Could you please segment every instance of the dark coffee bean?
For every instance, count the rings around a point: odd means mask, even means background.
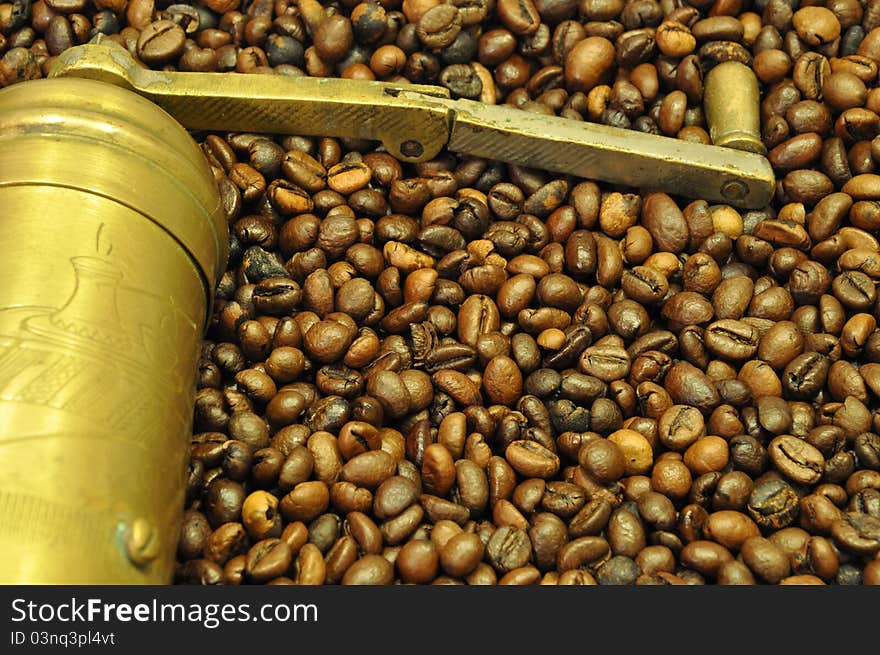
[[[749,498],[747,509],[750,516],[761,527],[779,529],[791,524],[798,515],[798,496],[790,486],[779,480],[775,480],[762,483],[756,486]]]
[[[439,76],[439,82],[452,92],[453,97],[460,98],[475,99],[479,98],[483,90],[483,84],[473,67],[467,64],[455,64],[445,67]]]
[[[222,584],[224,579],[223,569],[215,563],[205,559],[196,559],[185,562],[175,574],[175,581],[183,584],[216,585]]]
[[[636,579],[641,574],[641,570],[636,562],[632,559],[625,556],[618,555],[611,558],[598,569],[597,574],[597,579],[600,585],[629,585],[634,584]]]
[[[819,353],[810,352],[799,355],[790,361],[783,372],[782,381],[786,393],[791,397],[797,399],[807,399],[812,397],[824,384],[827,378],[829,367],[828,359]]]
[[[624,271],[621,281],[621,286],[628,296],[640,303],[653,303],[662,300],[667,294],[669,287],[666,279],[662,272],[643,266],[638,266],[631,270]]]
[[[859,464],[863,467],[875,470],[880,470],[880,437],[874,433],[864,433],[855,438],[854,445],[854,452],[859,461]]]
[[[212,532],[206,517],[202,513],[195,510],[188,510],[184,515],[183,524],[177,548],[178,557],[185,560],[202,558],[209,537]]]
[[[486,556],[497,572],[504,573],[524,565],[529,561],[531,554],[531,543],[526,532],[512,527],[501,527],[494,532],[486,545]]]

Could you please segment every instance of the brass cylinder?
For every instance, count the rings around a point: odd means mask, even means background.
[[[704,82],[704,108],[710,136],[714,145],[765,155],[767,151],[761,139],[760,114],[760,95],[757,78],[750,68],[739,62],[729,61],[717,65],[706,74]]]
[[[211,170],[191,136],[164,111],[130,91],[90,79],[60,79],[26,82],[0,91],[0,262],[0,493],[0,584],[159,584],[171,582],[182,513],[198,355],[214,287],[227,258],[227,226]]]

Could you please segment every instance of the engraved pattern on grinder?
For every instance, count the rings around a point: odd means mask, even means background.
[[[173,298],[162,300],[144,290],[124,285],[125,275],[121,267],[109,259],[113,247],[101,235],[103,225],[97,233],[96,250],[105,250],[106,256],[74,256],[70,260],[74,284],[70,296],[56,307],[19,307],[0,309],[0,315],[19,318],[17,331],[0,335],[0,401],[36,405],[49,412],[42,421],[34,420],[31,425],[51,425],[50,412],[59,411],[82,417],[90,433],[106,433],[113,438],[141,442],[154,430],[156,421],[149,417],[160,417],[168,413],[154,386],[143,380],[138,370],[154,363],[163,354],[176,358],[176,349],[157,347],[155,342],[173,340],[174,326],[182,323],[185,330],[197,330],[197,326],[173,306]],[[136,328],[120,317],[119,300],[120,294],[134,294],[140,304],[153,304],[163,309],[157,326],[142,324]],[[120,374],[125,383],[138,390],[117,403],[100,402],[104,393],[99,381]],[[183,381],[172,375],[165,383],[176,393],[182,391]],[[18,433],[17,438],[45,435]],[[176,361],[166,361],[168,370],[173,370]]]

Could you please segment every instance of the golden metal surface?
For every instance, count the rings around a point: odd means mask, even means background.
[[[515,109],[449,98],[445,88],[323,78],[204,73],[155,72],[140,67],[126,50],[112,41],[75,47],[62,54],[50,74],[57,77],[72,76],[97,78],[136,91],[161,106],[189,129],[233,130],[374,139],[381,141],[392,154],[406,161],[424,161],[436,155],[445,146],[462,153],[639,188],[664,190],[678,195],[751,208],[767,206],[776,186],[768,160],[755,154],[556,117],[531,114]],[[756,93],[727,104],[755,104],[742,114],[758,114],[758,98]],[[725,132],[726,146],[743,144]]]
[[[767,151],[761,138],[759,106],[760,93],[757,79],[753,71],[742,63],[730,61],[717,65],[706,74],[704,82],[704,108],[711,138],[714,144],[728,148],[764,155]]]
[[[485,105],[459,99],[449,148],[453,150],[520,164],[530,167],[558,171],[591,179],[598,179],[638,188],[660,190],[690,198],[699,198],[746,208],[761,208],[769,203],[775,188],[775,181],[771,166],[765,158],[754,154],[611,127],[530,113],[506,107]]]
[[[380,140],[393,155],[407,161],[423,161],[436,156],[448,141],[451,109],[441,106],[427,106],[399,96],[401,89],[417,89],[428,95],[439,94],[448,98],[448,92],[443,88],[427,86],[407,86],[375,82],[325,78],[272,76],[268,81],[256,75],[157,72],[141,67],[127,51],[113,41],[102,41],[72,48],[59,55],[50,77],[86,77],[111,83],[137,92],[167,111],[185,127],[194,130],[225,130],[265,133],[347,137]]]
[[[0,90],[0,238],[5,248],[0,270],[0,454],[0,583],[170,583],[181,515],[200,339],[216,280],[226,265],[227,227],[211,172],[196,144],[172,118],[136,94],[100,82],[72,79],[29,82]]]

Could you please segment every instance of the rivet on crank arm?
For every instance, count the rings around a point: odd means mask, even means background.
[[[728,139],[730,147],[711,146],[585,122],[528,113],[514,108],[451,99],[442,87],[322,78],[203,73],[157,72],[142,68],[124,48],[108,40],[69,49],[60,56],[49,76],[88,77],[123,86],[150,99],[189,129],[239,131],[379,139],[393,156],[414,163],[432,158],[445,146],[456,152],[638,188],[662,190],[685,197],[727,203],[746,209],[767,206],[776,187],[770,163],[759,154],[739,150],[749,139]],[[751,118],[758,115],[757,81],[754,94],[745,91],[754,75],[744,67],[721,80],[729,86],[722,93],[708,94],[707,116],[711,116],[709,130],[717,134],[749,132]],[[743,112],[715,110],[714,102],[727,103],[730,97],[734,105],[755,104]],[[711,89],[713,72],[707,79]]]

